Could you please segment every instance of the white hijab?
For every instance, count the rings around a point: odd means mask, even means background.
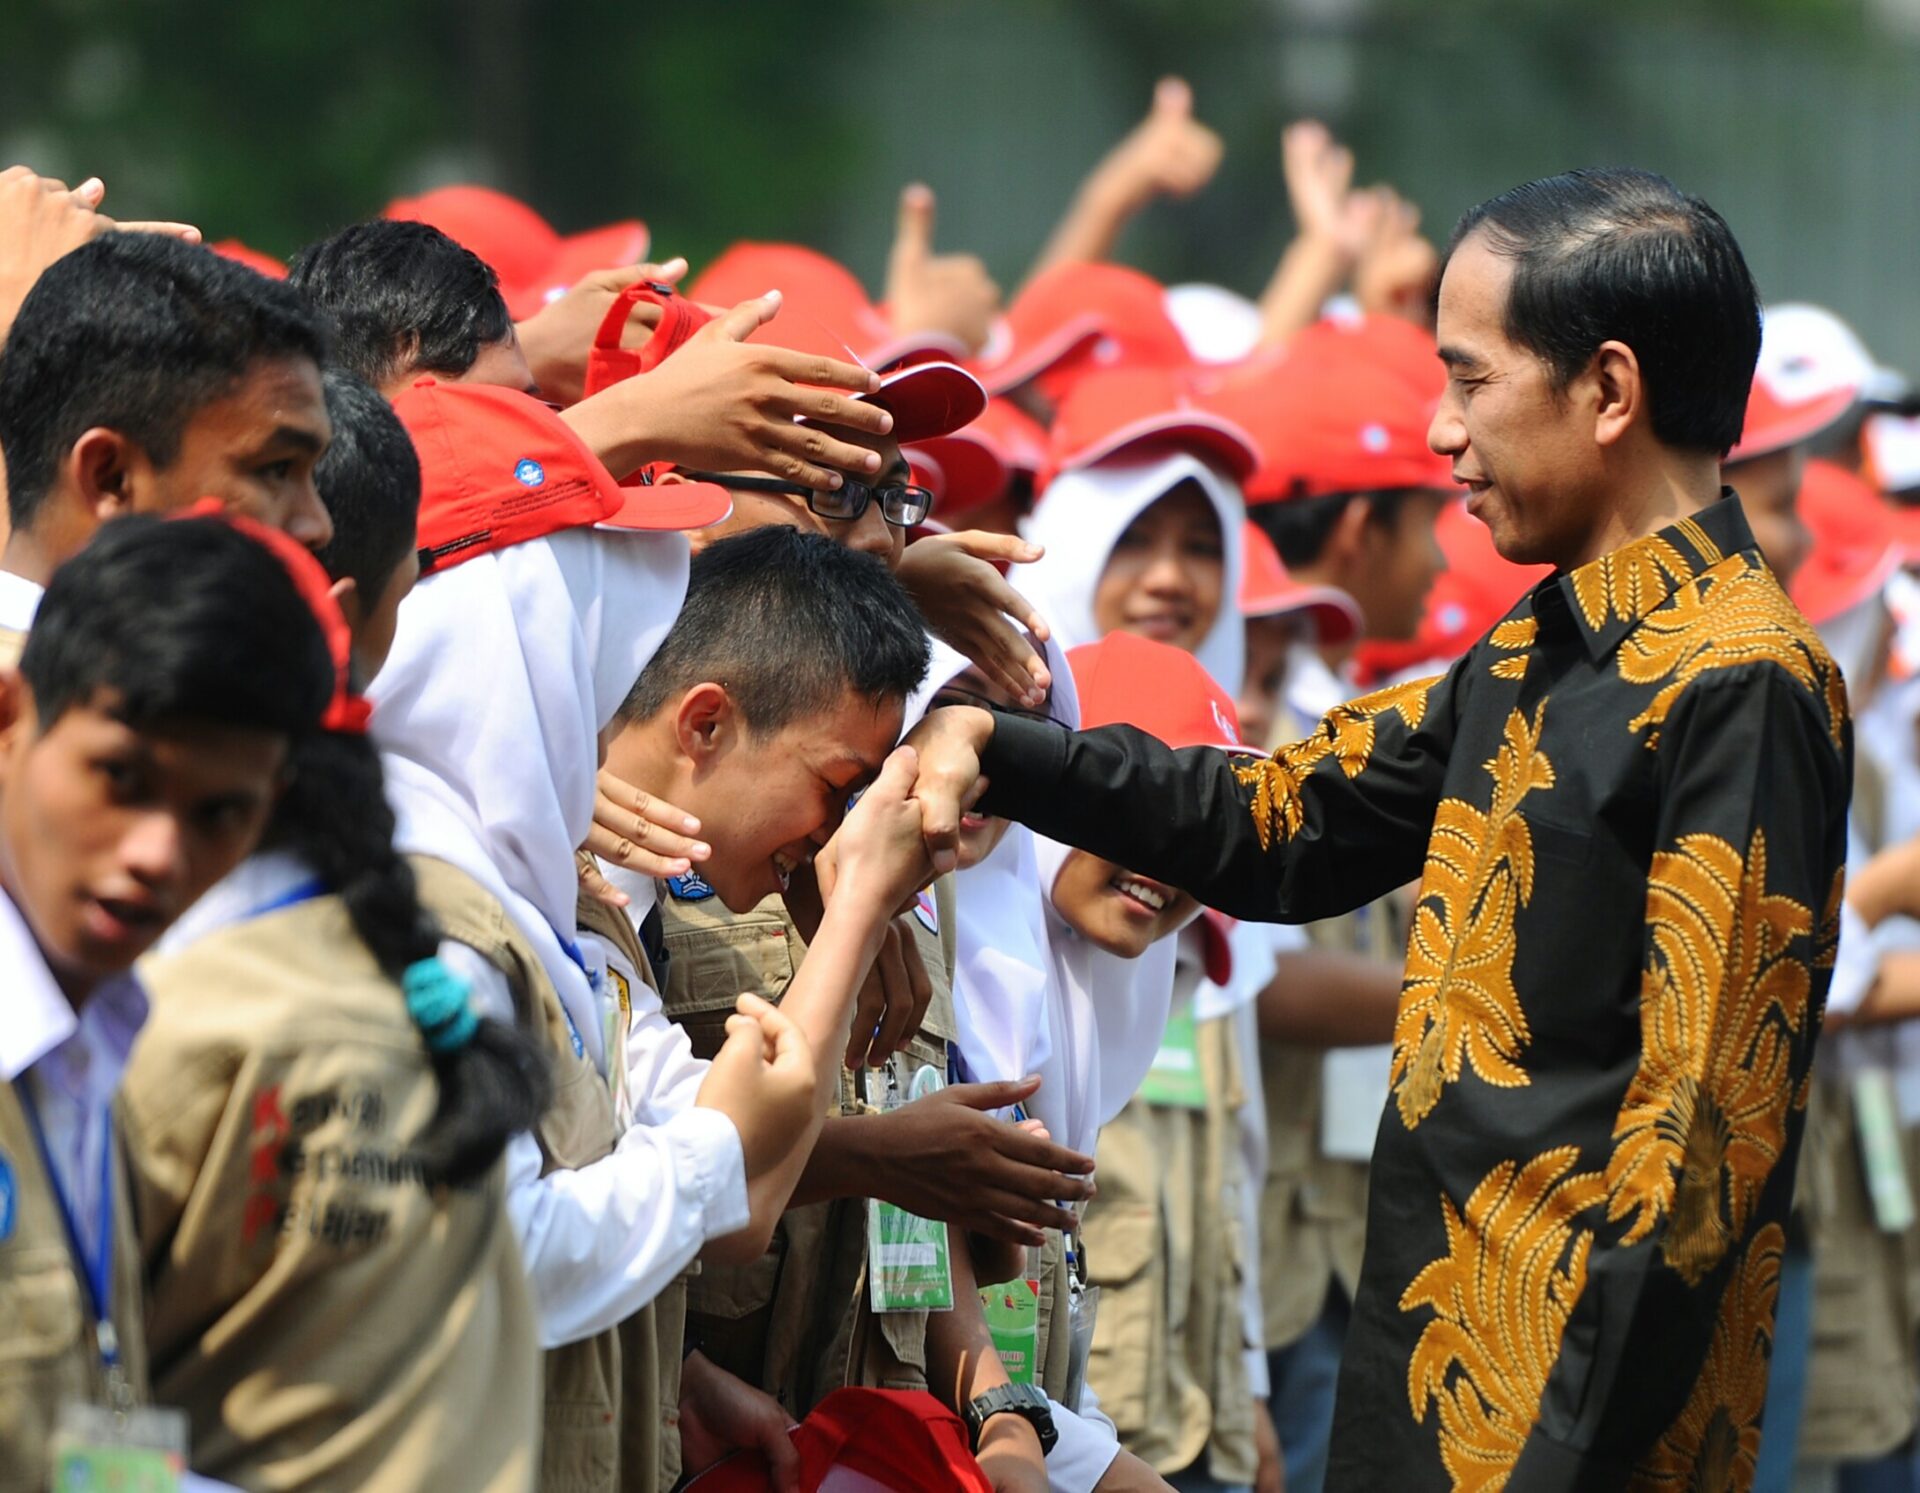
[[[394,647],[372,690],[373,725],[397,822],[396,843],[404,852],[434,855],[461,867],[496,895],[537,950],[558,990],[585,1052],[602,1063],[600,1022],[587,976],[572,956],[577,888],[574,856],[592,824],[599,737],[670,627],[685,598],[689,553],[685,536],[575,529],[470,559],[423,580],[401,605]]]
[[[957,926],[953,997],[959,1050],[968,1078],[980,1082],[1016,1080],[1034,1072],[1048,1073],[1050,1012],[1054,999],[1047,933],[1032,832],[1014,823],[986,860],[955,875]],[[969,659],[936,639],[926,681],[910,703],[907,718],[910,723],[924,714],[935,694],[969,666]],[[1043,647],[1053,680],[1048,713],[1070,728],[1080,717],[1072,675],[1058,642]],[[1050,1073],[1032,1109],[1053,1128],[1049,1114],[1055,1081]]]
[[[1090,468],[1064,471],[1051,482],[1024,528],[1025,537],[1045,547],[1046,555],[1018,572],[1017,586],[1049,622],[1065,649],[1097,641],[1101,634],[1094,620],[1094,594],[1111,553],[1126,528],[1154,502],[1185,480],[1194,480],[1211,500],[1221,527],[1224,560],[1221,604],[1213,625],[1194,653],[1228,694],[1237,694],[1244,672],[1244,622],[1237,603],[1243,570],[1244,501],[1237,487],[1209,463],[1190,453],[1177,452],[1143,460],[1111,460]]]

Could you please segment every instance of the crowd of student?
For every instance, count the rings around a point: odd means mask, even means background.
[[[1160,283],[1109,258],[1134,213],[1205,184],[1221,150],[1173,80],[1081,188],[1017,294],[934,243],[932,194],[906,190],[883,298],[810,248],[741,242],[692,276],[630,221],[567,237],[498,192],[444,187],[275,261],[178,224],[113,224],[99,186],[0,172],[0,436],[7,490],[0,623],[0,1489],[137,1488],[667,1490],[744,1451],[784,1490],[804,1471],[792,1428],[846,1388],[929,1393],[840,1412],[887,1485],[1015,1490],[1733,1487],[1908,1487],[1920,1411],[1920,1023],[1920,404],[1831,313],[1756,303],[1730,234],[1705,205],[1635,172],[1533,184],[1469,214],[1444,259],[1391,188],[1355,188],[1352,157],[1317,124],[1287,131],[1282,172],[1298,229],[1261,296]],[[1560,487],[1564,530],[1649,471],[1740,494],[1579,551],[1535,540],[1514,494]],[[1472,300],[1470,251],[1578,243],[1622,287],[1597,304]],[[1578,453],[1521,429],[1500,327],[1599,433]],[[1692,266],[1685,311],[1638,316]]]

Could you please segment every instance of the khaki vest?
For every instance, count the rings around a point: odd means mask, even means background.
[[[1236,1114],[1245,1096],[1230,1016],[1199,1022],[1196,1046],[1208,1097],[1205,1109],[1158,1107],[1137,1096],[1100,1134],[1096,1152],[1100,1194],[1087,1208],[1083,1232],[1090,1281],[1102,1288],[1087,1376],[1124,1447],[1164,1476],[1187,1470],[1206,1452],[1209,1476],[1227,1484],[1251,1483],[1256,1469],[1250,1386],[1246,1373],[1241,1287],[1249,1261],[1240,1200],[1246,1179]]]
[[[688,1337],[716,1364],[777,1398],[795,1419],[803,1418],[827,1393],[844,1386],[926,1390],[925,1313],[871,1313],[867,1303],[865,1199],[846,1199],[787,1210],[765,1255],[748,1266],[705,1267],[687,1288]],[[749,913],[734,915],[716,897],[694,903],[668,897],[662,904],[668,960],[666,1014],[687,1029],[696,1053],[709,1058],[719,1049],[738,994],[751,990],[778,1004],[806,951],[779,897],[769,898]],[[943,879],[934,889],[938,934],[910,916],[934,993],[921,1031],[893,1062],[902,1089],[920,1064],[931,1064],[944,1075],[954,1028],[951,999],[955,919],[951,880]],[[839,1114],[861,1113],[865,1107],[852,1075],[842,1072]],[[875,1074],[874,1101],[884,1079]]]
[[[1325,1155],[1321,1143],[1325,1051],[1276,1041],[1261,1041],[1260,1056],[1267,1123],[1268,1165],[1261,1196],[1261,1282],[1266,1348],[1280,1349],[1301,1338],[1319,1316],[1331,1283],[1337,1280],[1350,1301],[1357,1289],[1364,1238],[1369,1167],[1367,1162]],[[1371,956],[1401,965],[1405,959],[1399,919],[1392,899],[1383,899],[1364,910],[1305,926],[1313,947]]]
[[[400,993],[356,935],[340,899],[327,895],[217,930],[180,952],[142,962],[152,1010],[123,1079],[120,1105],[148,1285],[148,1343],[159,1400],[189,1413],[196,1471],[252,1489],[531,1489],[539,1452],[540,1363],[532,1302],[505,1209],[501,1168],[469,1187],[429,1192],[407,1154],[439,1103],[431,1062]]]
[[[665,1493],[679,1480],[682,1464],[678,1420],[688,1278],[701,1269],[698,1260],[653,1301],[620,1325],[622,1383],[621,1436],[621,1484],[626,1493]],[[583,892],[577,903],[576,920],[582,930],[599,936],[618,950],[649,988],[658,994],[656,977],[634,928],[624,913]],[[623,999],[623,1019],[631,1009]]]
[[[9,1171],[8,1197],[0,1199],[0,1222],[11,1221],[0,1246],[0,1493],[43,1493],[50,1480],[49,1443],[59,1406],[70,1399],[106,1403],[106,1382],[80,1272],[68,1243],[60,1205],[14,1085],[0,1082],[0,1156]],[[118,1339],[125,1373],[137,1401],[147,1403],[147,1358],[142,1324],[139,1258],[117,1136],[107,1142],[115,1148],[111,1317]]]
[[[543,1041],[553,1074],[554,1100],[534,1133],[543,1155],[543,1174],[584,1167],[611,1154],[619,1137],[612,1096],[592,1061],[575,1053],[571,1030],[559,997],[534,950],[495,897],[463,871],[435,858],[412,857],[421,901],[449,938],[466,945],[498,968],[509,981],[523,1020]],[[540,1476],[542,1493],[600,1493],[620,1487],[621,1348],[617,1330],[612,1329],[544,1354],[545,1407]]]

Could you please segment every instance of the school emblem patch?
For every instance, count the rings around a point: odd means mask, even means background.
[[[714,888],[696,872],[690,871],[681,875],[668,878],[667,883],[670,894],[677,900],[692,902],[707,900],[715,895]]]
[[[542,465],[531,458],[522,458],[514,468],[514,478],[526,487],[535,488],[544,484],[545,474]]]
[[[937,902],[930,889],[923,889],[916,894],[913,914],[923,927],[937,936],[939,932],[939,918]]]
[[[16,1222],[17,1188],[16,1175],[10,1158],[5,1151],[0,1150],[0,1242],[6,1241],[13,1234]]]

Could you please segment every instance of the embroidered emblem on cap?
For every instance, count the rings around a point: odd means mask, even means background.
[[[14,1232],[16,1220],[17,1187],[14,1169],[10,1159],[4,1151],[0,1151],[0,1242],[7,1240]]]
[[[514,468],[515,479],[525,486],[532,488],[542,486],[547,478],[540,463],[530,458],[522,458]]]
[[[1235,745],[1240,745],[1240,736],[1235,724],[1222,709],[1219,701],[1210,699],[1209,706],[1214,720],[1227,741]]]
[[[1377,423],[1371,423],[1362,427],[1360,434],[1361,444],[1366,451],[1373,454],[1385,453],[1390,444],[1389,434],[1384,426]]]
[[[685,901],[699,901],[708,899],[715,895],[714,888],[697,873],[691,871],[667,879],[668,890],[675,899]]]

